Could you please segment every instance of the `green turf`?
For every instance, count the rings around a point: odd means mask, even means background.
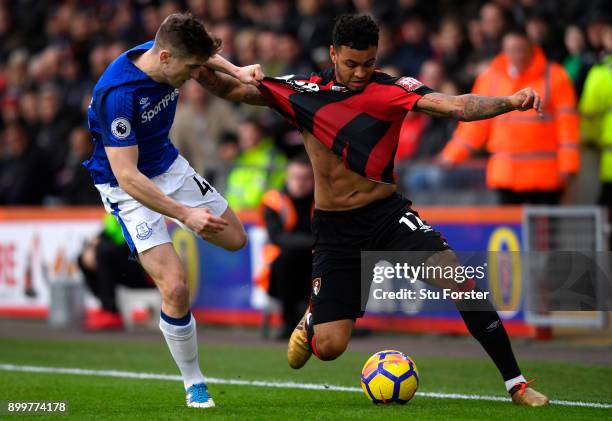
[[[133,420],[182,420],[205,416],[210,419],[340,419],[454,419],[572,419],[611,419],[612,410],[555,406],[533,409],[515,407],[508,403],[427,398],[417,396],[406,406],[381,407],[372,405],[361,393],[283,389],[212,384],[210,388],[218,407],[210,410],[195,410],[184,407],[184,395],[180,382],[157,380],[139,380],[56,374],[22,373],[0,371],[0,400],[69,400],[71,409],[70,419]],[[100,342],[2,339],[0,343],[0,363],[137,371],[178,374],[164,343],[106,343]],[[201,348],[200,360],[206,375],[230,379],[295,381],[350,386],[358,386],[360,368],[368,355],[350,351],[337,361],[326,363],[311,360],[303,370],[293,371],[286,366],[284,350],[277,347],[227,347],[207,346]],[[521,364],[526,375],[538,378],[538,388],[555,399],[612,403],[612,367],[527,361]],[[437,358],[419,357],[417,361],[421,375],[420,391],[465,393],[504,396],[498,373],[489,361],[477,359]]]

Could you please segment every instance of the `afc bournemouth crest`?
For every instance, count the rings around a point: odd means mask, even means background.
[[[318,277],[312,280],[312,290],[314,295],[318,295],[319,292],[321,288],[321,279],[322,278]]]
[[[136,226],[136,233],[137,231],[136,237],[141,240],[145,240],[149,238],[152,234],[153,232],[152,228],[149,227],[146,222],[144,222]]]

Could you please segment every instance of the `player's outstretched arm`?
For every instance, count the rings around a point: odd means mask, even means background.
[[[180,221],[193,231],[202,236],[220,232],[229,224],[225,219],[213,216],[206,208],[189,208],[177,202],[163,193],[151,180],[139,171],[137,167],[138,157],[138,145],[119,147],[105,147],[106,152],[113,172],[121,188],[137,201],[150,209]]]
[[[472,121],[486,119],[515,110],[522,111],[533,109],[541,113],[541,99],[538,93],[531,88],[525,88],[510,96],[484,96],[471,94],[456,96],[447,95],[435,92],[427,94],[418,100],[415,107],[415,111],[420,111],[433,116],[455,118],[461,121]]]
[[[200,72],[196,79],[202,86],[215,95],[233,102],[242,102],[254,105],[267,105],[267,102],[260,92],[254,85],[242,83],[237,79],[219,72],[204,67]]]
[[[221,72],[231,76],[246,84],[258,85],[260,80],[264,77],[260,64],[255,64],[242,67],[238,67],[218,54],[214,54],[206,63],[207,68]]]

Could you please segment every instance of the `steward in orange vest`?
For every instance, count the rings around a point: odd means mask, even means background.
[[[280,336],[287,339],[304,312],[310,295],[310,283],[312,264],[311,214],[314,208],[314,181],[311,167],[307,157],[300,155],[288,163],[286,184],[283,190],[270,190],[264,194],[261,207],[262,217],[266,227],[269,241],[264,247],[263,256],[264,264],[255,276],[255,283],[274,297],[278,298],[282,303],[283,330]]]
[[[579,120],[576,111],[576,98],[572,83],[562,66],[548,61],[539,47],[532,45],[525,34],[519,31],[512,31],[505,35],[503,41],[503,52],[494,59],[489,68],[478,77],[473,88],[473,94],[500,96],[512,94],[520,87],[530,86],[542,96],[542,116],[535,110],[520,112],[515,111],[490,119],[473,122],[460,122],[451,140],[442,152],[441,163],[453,164],[465,159],[474,151],[485,145],[491,155],[488,162],[486,179],[488,188],[499,190],[501,203],[558,203],[562,191],[571,175],[579,170]]]

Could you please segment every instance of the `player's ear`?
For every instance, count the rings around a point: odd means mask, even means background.
[[[161,63],[166,64],[170,58],[171,57],[171,53],[168,50],[162,49],[159,54],[159,58]]]
[[[336,50],[333,45],[330,45],[330,56],[331,60],[334,65],[336,64],[337,58]]]

